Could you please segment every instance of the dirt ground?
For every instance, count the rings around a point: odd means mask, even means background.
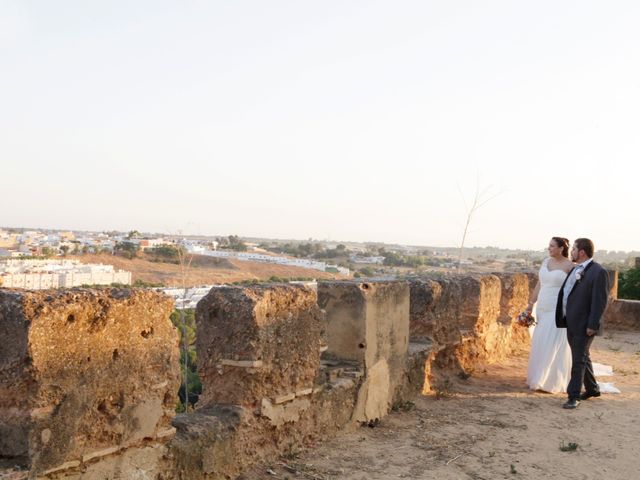
[[[525,385],[527,354],[515,356],[500,364],[482,366],[467,380],[456,379],[446,391],[418,399],[404,411],[393,412],[374,428],[361,427],[319,445],[255,469],[240,478],[248,480],[288,478],[359,480],[378,479],[567,479],[628,480],[640,477],[640,332],[608,332],[594,341],[591,354],[594,361],[613,366],[615,375],[598,379],[612,383],[623,392],[582,402],[576,411],[561,409],[565,396],[529,391]]]
[[[311,278],[322,279],[343,278],[339,275],[300,267],[237,260],[217,259],[210,257],[194,256],[194,260],[187,272],[186,284],[190,286],[197,285],[230,283],[247,280],[266,280],[273,276],[284,278]],[[127,259],[122,257],[106,254],[96,255],[88,254],[69,258],[76,259],[84,263],[101,263],[111,265],[115,268],[132,272],[132,282],[138,280],[170,286],[178,286],[182,284],[182,271],[180,265],[168,263],[154,262],[146,258]]]

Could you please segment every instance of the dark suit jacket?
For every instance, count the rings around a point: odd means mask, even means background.
[[[574,335],[586,335],[586,329],[589,328],[597,331],[597,335],[602,334],[602,319],[607,303],[609,292],[609,278],[605,269],[599,264],[593,261],[584,270],[581,280],[576,282],[568,298],[566,318],[563,314],[563,303],[564,289],[570,274],[566,278],[559,292],[556,309],[556,327],[565,328]]]

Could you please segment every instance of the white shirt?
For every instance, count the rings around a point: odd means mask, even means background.
[[[583,273],[586,268],[594,259],[590,258],[585,261],[575,266],[574,268],[570,273],[566,283],[564,287],[563,294],[563,314],[566,318],[567,304],[568,298],[577,281],[576,276],[578,272]]]

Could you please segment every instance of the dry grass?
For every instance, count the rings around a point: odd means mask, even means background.
[[[273,276],[284,278],[295,278],[300,277],[322,279],[343,278],[342,276],[316,270],[297,267],[245,261],[220,259],[202,256],[195,256],[188,274],[187,284],[193,285],[218,284],[249,280],[266,280]],[[181,270],[178,264],[154,262],[144,258],[135,258],[130,260],[122,257],[105,254],[100,255],[84,255],[70,258],[77,259],[84,263],[99,263],[111,265],[115,268],[132,272],[132,281],[140,280],[145,282],[158,283],[168,286],[176,286],[181,284]]]

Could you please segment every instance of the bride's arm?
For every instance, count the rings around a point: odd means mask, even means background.
[[[533,308],[533,305],[536,303],[540,289],[540,282],[539,279],[531,295],[530,300],[527,306],[526,311],[531,312]]]

